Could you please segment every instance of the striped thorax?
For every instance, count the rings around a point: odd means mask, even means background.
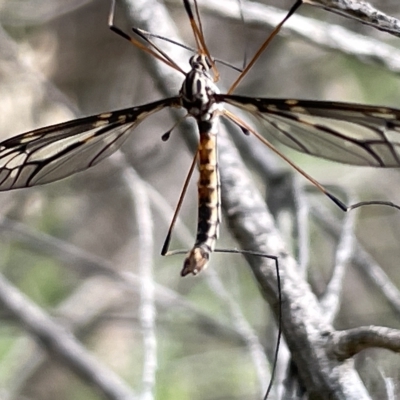
[[[206,56],[198,54],[191,57],[189,62],[191,66],[191,71],[187,74],[180,91],[180,95],[182,100],[182,105],[188,112],[192,116],[198,121],[208,121],[213,118],[215,111],[222,108],[215,101],[214,95],[221,93],[208,72],[211,66],[210,62]]]

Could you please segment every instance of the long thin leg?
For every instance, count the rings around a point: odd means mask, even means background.
[[[274,261],[277,278],[278,299],[277,322],[278,328],[278,332],[275,350],[274,354],[273,365],[271,373],[271,378],[268,387],[264,396],[263,400],[267,400],[272,388],[275,376],[278,359],[279,351],[282,335],[282,301],[281,284],[281,280],[279,270],[279,264],[278,257],[257,252],[247,250],[227,249],[215,249],[214,252],[222,253],[239,254],[246,254],[254,256],[266,258],[270,259]]]
[[[161,51],[153,44],[152,44],[156,51],[153,50],[147,47],[140,42],[130,36],[119,28],[114,25],[115,10],[116,4],[116,0],[112,0],[112,2],[108,20],[108,26],[112,31],[128,41],[135,46],[156,58],[172,68],[182,73],[184,73],[180,67]]]
[[[187,175],[177,204],[171,223],[169,227],[168,232],[161,251],[161,256],[166,256],[171,254],[174,252],[168,252],[172,234],[172,231],[176,223],[177,218],[187,191],[188,186],[197,162],[197,151],[191,165],[189,171]]]
[[[170,64],[167,65],[175,65],[178,70],[183,74],[185,75],[185,73],[166,53],[153,42],[150,39],[150,33],[149,35],[145,35],[141,30],[134,27],[132,29],[135,34],[136,34],[149,44],[152,47],[167,60]]]
[[[280,157],[309,181],[320,191],[329,198],[342,210],[346,212],[357,208],[369,205],[380,205],[392,207],[400,210],[400,206],[392,202],[386,201],[365,201],[353,204],[348,206],[330,192],[316,180],[299,167],[281,152],[267,140],[251,127],[244,121],[227,110],[223,110],[223,115],[241,128],[242,131],[247,134],[250,132],[259,140],[276,154]]]
[[[191,6],[189,0],[183,0],[184,6],[189,19],[199,52],[201,54],[205,54],[212,65],[212,69],[214,74],[214,81],[217,82],[220,76],[206,44],[202,29],[201,21],[199,17],[199,13],[198,8],[196,1],[195,2],[195,8],[198,21],[197,23],[192,11]]]
[[[235,81],[231,86],[227,94],[231,94],[242,80],[249,71],[260,56],[272,40],[279,32],[284,23],[289,19],[291,15],[293,15],[296,10],[303,4],[303,0],[296,0],[296,1],[282,21],[276,26],[272,32],[265,41],[260,47],[241,74],[238,77]]]
[[[299,167],[294,163],[274,146],[267,140],[251,127],[241,119],[230,112],[224,109],[223,115],[239,126],[242,129],[247,132],[250,132],[265,145],[285,161],[308,180],[316,187],[325,195],[327,196],[344,211],[348,211],[348,206],[346,205],[333,195],[328,192],[322,185]]]

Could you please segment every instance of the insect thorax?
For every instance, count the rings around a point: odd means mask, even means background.
[[[182,105],[194,118],[206,121],[211,119],[215,111],[218,107],[214,99],[214,94],[219,93],[219,90],[208,72],[210,64],[205,55],[196,55],[190,58],[191,71],[186,76],[181,88],[180,93],[182,100]]]

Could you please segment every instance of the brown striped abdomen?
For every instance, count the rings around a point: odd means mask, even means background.
[[[196,275],[207,266],[210,255],[214,248],[218,233],[220,221],[220,183],[217,158],[217,118],[213,118],[209,121],[198,121],[198,125],[200,137],[198,149],[199,168],[198,195],[199,200],[198,215],[198,221],[196,241],[193,248],[188,254],[185,260],[181,275],[184,276],[190,273]]]

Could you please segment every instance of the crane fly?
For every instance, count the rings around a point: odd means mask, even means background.
[[[302,3],[298,0],[282,21],[274,30],[226,94],[221,94],[215,83],[219,75],[205,43],[196,2],[194,15],[189,0],[182,0],[197,43],[198,53],[190,58],[190,70],[187,74],[148,38],[146,45],[128,35],[113,25],[115,4],[113,0],[109,20],[109,27],[122,37],[184,74],[185,78],[177,96],[138,106],[77,119],[24,133],[0,143],[0,190],[23,188],[52,182],[92,167],[117,150],[140,123],[149,116],[167,107],[182,108],[196,121],[200,137],[197,150],[162,251],[163,255],[167,254],[172,228],[176,219],[188,181],[197,163],[200,174],[198,185],[199,202],[197,235],[194,246],[186,256],[181,275],[197,274],[206,267],[216,242],[220,220],[220,183],[218,170],[216,142],[219,116],[225,117],[240,127],[245,134],[252,133],[263,143],[286,160],[299,171],[299,169],[250,126],[223,107],[224,103],[248,112],[264,122],[270,134],[286,145],[304,153],[348,164],[381,167],[400,167],[400,109],[346,103],[284,99],[245,97],[231,94],[238,84],[285,22]],[[348,207],[300,169],[300,172],[345,211],[358,205]]]

